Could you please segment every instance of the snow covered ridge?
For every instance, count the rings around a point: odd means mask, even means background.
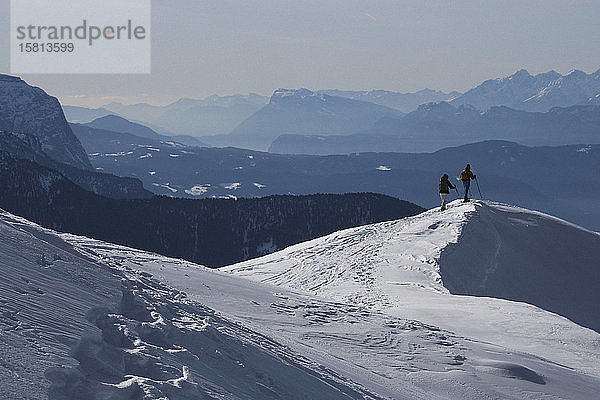
[[[559,314],[600,333],[600,315],[596,312],[600,300],[600,265],[597,260],[600,249],[600,235],[548,215],[490,202],[475,202],[464,204],[455,200],[447,212],[442,213],[435,209],[413,217],[346,230],[291,247],[264,257],[225,267],[225,271],[253,280],[290,288],[299,288],[337,300],[384,310],[404,304],[407,290],[412,288],[431,292],[486,296],[526,302]]]
[[[280,88],[275,90],[272,96],[271,100],[278,98],[291,97],[295,97],[301,99],[308,97],[313,97],[318,95],[314,92],[306,88],[294,89],[290,89]],[[318,99],[324,99],[321,95]]]
[[[599,301],[600,269],[596,258],[600,251],[600,234],[586,230],[559,219],[540,213],[490,202],[461,203],[454,201],[447,212],[442,213],[435,209],[413,217],[346,230],[285,249],[267,256],[226,267],[224,271],[253,280],[290,288],[302,289],[318,295],[387,312],[396,312],[415,317],[433,313],[435,323],[450,323],[453,329],[462,329],[461,322],[465,320],[465,312],[479,315],[479,311],[465,310],[465,303],[477,300],[450,295],[450,293],[493,297],[527,302],[560,314],[582,325],[600,331],[600,320],[596,309]],[[446,302],[454,306],[447,316],[439,315],[434,306]],[[493,333],[487,339],[502,341],[502,337]]]
[[[0,397],[40,399],[186,399],[209,398],[238,399],[472,399],[491,398],[514,399],[592,399],[600,388],[600,336],[563,318],[528,305],[492,299],[454,296],[434,290],[408,288],[402,306],[384,313],[356,304],[328,300],[309,294],[256,283],[179,260],[73,235],[56,233],[6,213],[0,213],[0,331]],[[452,322],[470,335],[448,329]],[[431,323],[438,318],[443,324]]]
[[[468,215],[457,244],[450,244],[443,250],[439,261],[441,274],[444,285],[451,293],[502,298],[529,303],[564,316],[579,324],[600,332],[600,315],[597,308],[600,303],[600,263],[597,258],[600,253],[600,235],[549,215],[512,206],[492,203],[484,203],[477,206],[477,212]]]
[[[286,288],[256,285],[199,268],[191,264],[82,238],[71,237],[66,239],[89,256],[122,264],[151,273],[162,281],[187,293],[190,297],[225,313],[234,319],[284,343],[291,348],[333,370],[340,371],[353,381],[384,397],[398,399],[466,398],[478,399],[486,395],[496,398],[587,398],[598,389],[600,373],[600,336],[565,319],[526,304],[493,299],[452,296],[436,285],[436,276],[425,271],[419,278],[417,268],[412,269],[416,278],[407,278],[407,283],[414,281],[416,285],[406,285],[400,304],[388,308],[382,313],[356,302],[333,302],[308,294],[289,292]],[[415,236],[411,248],[424,254],[415,254],[413,261],[430,261],[426,253],[431,247],[422,232],[428,217],[407,229],[408,236]],[[362,262],[369,257],[369,241],[361,240],[360,227],[336,233],[342,246],[358,241],[363,244],[354,253]],[[323,258],[334,264],[341,260],[333,245],[325,252],[309,246],[317,240],[303,244],[313,259]],[[453,209],[450,221],[463,221],[476,212],[473,203]],[[377,239],[377,230],[371,229],[373,242],[379,240],[382,247],[389,243],[385,234]],[[420,282],[429,282],[434,290],[423,290]],[[499,343],[502,347],[490,346],[484,343]],[[409,221],[419,217],[412,217],[396,222]],[[434,211],[422,215],[435,216]],[[391,225],[392,222],[370,226]]]
[[[401,295],[396,289],[407,287],[421,288],[440,293],[450,293],[443,284],[438,261],[442,250],[450,243],[456,243],[469,214],[475,212],[475,203],[463,204],[453,202],[446,213],[431,210],[413,217],[343,230],[314,240],[289,247],[283,250],[266,256],[225,267],[221,270],[249,279],[291,288],[299,288],[321,295],[378,309],[384,309],[400,301]]]
[[[470,104],[484,111],[493,106],[503,105],[522,110],[533,111],[547,111],[554,107],[568,107],[573,105],[598,104],[596,96],[600,93],[600,69],[590,74],[577,70],[573,70],[564,76],[553,70],[533,76],[523,69],[508,77],[488,80],[453,100],[452,104]]]

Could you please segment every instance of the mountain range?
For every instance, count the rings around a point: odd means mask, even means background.
[[[423,104],[418,109],[401,118],[383,118],[378,121],[367,131],[352,135],[281,135],[271,144],[269,151],[274,153],[289,154],[346,154],[360,152],[427,152],[484,140],[509,140],[528,145],[560,145],[582,143],[600,143],[600,105],[582,105],[563,108],[557,106],[546,112],[528,112],[503,106],[495,106],[484,112],[467,105],[456,106],[446,102]]]
[[[528,71],[523,69],[507,77],[488,80],[450,101],[455,105],[470,105],[483,111],[495,106],[504,106],[527,111],[545,112],[555,107],[567,107],[575,105],[600,104],[600,69],[593,73],[589,74],[579,70],[574,70],[565,75],[552,71],[535,75],[531,75]]]
[[[105,117],[95,123],[110,123],[102,126],[142,134],[148,137],[73,124],[66,132],[73,135],[64,147],[79,148],[89,163],[87,153],[96,171],[82,168],[78,158],[69,158],[70,164],[57,161],[47,156],[39,142],[40,132],[23,133],[5,132],[1,135],[4,150],[14,157],[26,159],[56,171],[85,189],[103,196],[117,198],[149,198],[151,193],[190,198],[223,197],[228,198],[259,197],[277,194],[294,194],[376,192],[410,200],[428,207],[435,205],[438,199],[432,191],[442,173],[456,174],[470,161],[480,176],[485,196],[499,200],[550,212],[593,229],[598,229],[600,218],[593,205],[598,194],[591,183],[599,176],[596,146],[587,144],[551,147],[528,147],[509,142],[491,141],[423,154],[366,153],[325,157],[280,155],[233,148],[217,149],[188,146],[172,141],[149,129],[118,117]],[[380,119],[377,126],[425,130],[432,141],[443,141],[435,136],[455,134],[468,142],[468,127],[476,132],[486,126],[492,133],[495,126],[524,135],[518,128],[531,125],[538,135],[546,135],[546,141],[556,140],[592,142],[598,125],[597,106],[575,106],[567,108],[556,108],[546,113],[530,113],[497,106],[484,113],[467,106],[454,107],[446,102],[421,106],[417,110],[401,118]],[[19,120],[15,116],[33,121],[38,120],[35,102],[40,94],[34,90],[31,98],[20,97],[22,113],[10,109],[4,110],[5,120]],[[318,110],[326,96],[307,92],[304,98],[293,92],[285,105],[294,107],[294,102],[305,101],[309,109]],[[552,188],[559,186],[569,181],[572,189],[559,195]],[[344,99],[338,105],[350,103],[362,107],[362,102]],[[555,160],[568,160],[568,168]],[[321,147],[326,149],[327,137],[323,138]],[[6,93],[4,100],[7,104],[11,101]],[[406,141],[416,141],[408,134]],[[394,150],[390,145],[380,150]]]
[[[318,93],[328,94],[326,95],[348,98],[373,103],[399,110],[405,113],[413,112],[419,105],[433,102],[450,101],[462,95],[456,91],[448,93],[436,90],[425,89],[412,93],[403,93],[384,90],[356,91],[338,90],[332,89],[330,90],[320,90]]]
[[[271,97],[269,103],[237,126],[229,135],[208,137],[201,138],[210,144],[220,146],[233,146],[259,150],[266,150],[273,140],[282,134],[311,134],[328,135],[357,133],[370,127],[377,121],[385,117],[398,117],[404,115],[402,112],[372,103],[318,93],[305,89],[292,90],[286,89],[277,89]]]
[[[592,183],[600,173],[599,145],[525,146],[507,141],[487,141],[443,149],[432,153],[359,153],[325,156],[274,154],[234,148],[197,148],[184,146],[171,142],[160,142],[86,128],[82,129],[75,126],[73,129],[90,155],[92,164],[105,172],[140,179],[145,187],[157,194],[191,198],[230,197],[259,197],[276,194],[303,194],[320,193],[375,192],[410,200],[427,207],[433,207],[438,201],[435,192],[439,178],[445,172],[456,177],[469,161],[480,176],[484,197],[546,211],[596,230],[600,228],[600,214],[593,205],[598,192]],[[568,181],[570,190],[566,192],[559,189]]]
[[[430,103],[448,102],[459,110],[463,107],[486,114],[497,107],[507,107],[516,111],[547,113],[556,107],[567,108],[584,105],[600,105],[600,70],[589,74],[578,70],[562,75],[554,71],[532,75],[525,70],[520,70],[510,76],[488,80],[464,93],[455,92],[447,93],[426,89],[413,93],[401,93],[382,90],[362,91],[327,90],[313,91],[305,89],[277,89],[269,99],[256,95],[212,96],[203,100],[183,99],[164,107],[139,104],[127,106],[114,102],[98,109],[86,109],[79,107],[65,106],[65,112],[70,122],[85,123],[112,113],[153,128],[158,133],[170,136],[185,134],[204,138],[200,141],[215,146],[232,146],[265,149],[280,135],[319,136],[308,140],[319,140],[320,136],[345,136],[355,134],[372,134],[372,130],[382,130],[378,119],[386,120],[390,117],[397,119],[404,113],[420,112],[419,106]],[[300,139],[285,136],[272,147],[278,151],[284,151],[282,141],[286,143],[285,150],[297,153],[301,151],[292,146],[305,146]],[[349,147],[358,146],[362,139],[355,137],[347,139],[335,137],[331,139],[337,143],[324,147],[334,147],[347,141]],[[199,145],[184,136],[176,140],[192,145]],[[515,139],[514,135],[491,138]],[[346,102],[342,99],[361,101],[362,103]],[[478,139],[490,138],[483,132]],[[462,144],[446,142],[441,146]],[[374,104],[388,109],[374,109]],[[410,151],[405,145],[403,151]],[[426,150],[436,150],[430,146]]]
[[[268,98],[253,93],[246,95],[218,96],[214,95],[203,99],[192,99],[184,98],[165,106],[156,106],[142,103],[131,105],[126,105],[114,102],[97,109],[90,109],[74,106],[64,106],[65,112],[70,122],[81,123],[88,123],[95,119],[112,114],[120,116],[134,122],[139,122],[152,128],[162,134],[173,136],[182,135],[196,137],[230,133],[235,127],[267,103]]]

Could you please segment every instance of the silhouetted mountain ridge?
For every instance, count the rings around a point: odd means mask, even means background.
[[[517,110],[504,106],[494,106],[485,112],[481,112],[469,105],[454,106],[447,102],[424,104],[414,111],[401,118],[381,118],[371,129],[358,134],[346,136],[335,136],[283,135],[277,138],[269,148],[269,152],[285,154],[343,154],[376,151],[412,152],[435,151],[445,147],[462,145],[472,142],[487,140],[507,140],[529,145],[564,145],[582,143],[600,143],[600,105],[582,105],[566,107],[555,107],[544,113]]]
[[[340,134],[344,135],[358,132],[367,129],[380,119],[387,116],[403,116],[403,112],[371,103],[319,93],[303,89],[278,89],[273,93],[268,104],[240,124],[228,135],[202,138],[211,145],[244,147],[259,150],[266,150],[273,140],[281,134],[312,134],[329,135]]]

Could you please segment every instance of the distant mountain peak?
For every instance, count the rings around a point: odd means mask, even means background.
[[[273,97],[303,97],[314,96],[315,92],[305,88],[294,89],[280,88],[276,90],[275,90],[272,96]]]
[[[535,76],[536,79],[541,79],[554,80],[558,79],[562,77],[563,76],[554,70],[551,70],[543,73],[541,73]]]
[[[585,79],[587,76],[587,74],[583,71],[577,69],[573,69],[566,74],[565,77],[573,79]]]
[[[114,115],[109,115],[97,118],[91,122],[84,125],[97,129],[101,129],[116,132],[126,133],[149,139],[160,140],[165,138],[160,135],[149,127],[140,124],[129,120],[120,116]]]
[[[94,119],[92,122],[92,123],[104,121],[115,121],[130,122],[130,121],[122,117],[112,114],[104,116]]]
[[[277,104],[280,102],[303,102],[309,99],[318,101],[325,102],[327,95],[320,93],[315,92],[305,88],[295,89],[289,89],[282,88],[275,90],[269,102],[271,104]]]
[[[520,69],[513,74],[508,77],[507,79],[511,81],[517,81],[528,80],[534,77],[525,69]]]

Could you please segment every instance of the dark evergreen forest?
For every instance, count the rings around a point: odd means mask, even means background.
[[[0,154],[0,207],[49,228],[185,259],[212,267],[222,266],[262,255],[345,228],[400,218],[421,213],[424,209],[414,204],[384,195],[370,193],[305,195],[301,196],[281,195],[248,199],[207,199],[195,200],[158,196],[142,199],[115,199],[104,197],[83,189],[66,178],[60,173],[29,160],[15,158],[7,154]]]

